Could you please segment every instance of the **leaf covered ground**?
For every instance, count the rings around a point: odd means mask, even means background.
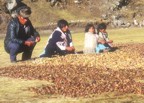
[[[53,95],[61,95],[69,97],[92,97],[96,94],[101,94],[107,92],[117,92],[123,94],[127,93],[138,94],[144,94],[144,80],[143,82],[144,76],[144,43],[139,43],[135,44],[131,43],[128,44],[118,44],[114,46],[118,49],[113,52],[104,53],[98,54],[91,54],[87,55],[83,54],[68,55],[60,57],[59,56],[52,58],[38,58],[34,60],[24,62],[20,62],[14,65],[9,67],[5,67],[1,68],[0,72],[0,76],[4,76],[14,78],[19,78],[31,80],[39,79],[40,80],[45,80],[51,83],[51,85],[44,85],[40,87],[32,87],[27,89],[38,94],[39,95],[46,95],[44,94]]]

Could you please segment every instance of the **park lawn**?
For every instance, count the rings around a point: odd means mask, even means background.
[[[107,93],[99,95],[94,98],[85,99],[81,98],[67,98],[59,96],[54,96],[53,98],[49,98],[49,96],[42,96],[44,97],[39,96],[34,93],[27,91],[26,88],[33,86],[37,87],[42,85],[49,84],[45,81],[30,80],[16,79],[4,77],[1,77],[0,79],[1,83],[0,88],[0,102],[9,103],[29,102],[32,103],[48,103],[48,101],[51,103],[95,103],[130,103],[132,102],[141,103],[144,101],[144,97],[141,95],[134,95],[129,94],[117,96],[116,97],[114,93]],[[113,40],[115,44],[120,43],[144,43],[144,29],[142,28],[130,28],[128,29],[113,29],[107,30],[109,34],[109,38]],[[0,67],[4,67],[12,65],[18,65],[23,62],[21,62],[16,64],[11,64],[9,60],[9,55],[4,51],[3,42],[4,39],[2,37],[0,40]],[[80,32],[81,33],[77,32],[79,33],[74,33],[72,34],[74,45],[76,49],[76,51],[82,51],[84,42],[84,33]],[[45,45],[46,45],[48,37],[48,35],[43,35],[41,32],[41,42],[37,44],[33,52],[32,58],[37,58],[43,50]],[[18,55],[18,60],[22,59],[21,58],[21,54]]]

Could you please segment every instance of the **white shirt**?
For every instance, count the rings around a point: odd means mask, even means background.
[[[85,33],[84,47],[84,51],[83,49],[84,53],[95,53],[95,49],[97,45],[97,41],[96,34],[90,33],[92,32],[89,32]]]

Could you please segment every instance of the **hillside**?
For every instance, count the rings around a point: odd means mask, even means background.
[[[47,0],[24,0],[22,1],[32,8],[32,14],[30,18],[32,21],[35,27],[44,27],[50,25],[54,25],[55,22],[60,19],[63,18],[69,21],[70,22],[87,21],[88,22],[92,20],[93,21],[99,21],[102,19],[107,21],[112,24],[113,27],[118,26],[124,25],[128,26],[132,24],[133,20],[134,19],[138,20],[138,22],[142,24],[141,22],[144,14],[143,12],[144,4],[144,0],[60,0],[63,2],[58,2],[54,5],[53,6],[49,5],[52,4]],[[4,13],[3,10],[3,5],[2,7],[3,2],[1,0],[0,3],[0,29],[1,31],[5,31],[6,26],[9,20],[9,15]],[[79,1],[79,3],[78,3],[74,1]]]

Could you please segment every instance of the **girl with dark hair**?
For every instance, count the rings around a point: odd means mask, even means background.
[[[46,46],[43,53],[39,56],[42,57],[52,57],[54,54],[63,55],[70,53],[74,53],[75,49],[73,45],[72,40],[71,34],[68,26],[68,22],[66,20],[62,19],[57,22],[57,27],[54,31],[50,36],[49,38]]]
[[[84,47],[83,52],[86,54],[91,53],[95,53],[95,51],[97,43],[95,31],[95,28],[93,24],[87,24],[85,28],[85,34]]]
[[[98,25],[97,30],[97,37],[98,45],[96,47],[96,53],[100,53],[101,51],[106,52],[111,50],[112,48],[112,44],[110,44],[114,41],[110,40],[109,41],[108,35],[106,31],[107,26],[106,25],[105,23],[102,23]]]

